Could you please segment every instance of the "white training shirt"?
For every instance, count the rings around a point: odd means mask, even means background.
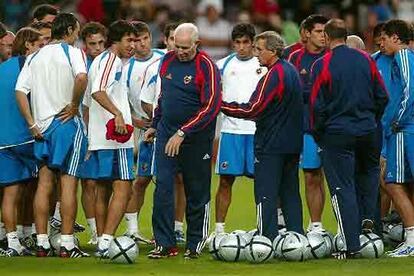
[[[218,61],[217,64],[222,76],[223,101],[230,102],[244,103],[248,102],[258,83],[262,76],[267,72],[267,68],[261,67],[257,58],[255,57],[244,61],[237,58],[236,54],[232,54]],[[253,121],[236,118],[227,116],[221,113],[221,120],[222,124],[221,128],[221,132],[237,134],[254,134],[256,129],[255,124]]]
[[[159,58],[149,65],[144,75],[144,81],[141,90],[140,101],[144,102],[153,106],[153,110],[157,107],[158,99],[161,89],[161,80],[159,76],[159,69],[162,58]]]
[[[40,129],[42,133],[46,131],[56,115],[62,111],[65,106],[71,103],[73,97],[74,79],[79,74],[87,72],[86,67],[86,57],[82,50],[69,45],[65,43],[48,44],[28,57],[16,83],[16,90],[23,92],[30,95],[31,107],[34,120]]]
[[[150,57],[144,60],[137,59],[134,57],[131,58],[126,66],[125,72],[126,76],[126,80],[128,92],[130,103],[132,107],[133,115],[136,116],[148,119],[148,117],[142,108],[140,100],[141,88],[143,84],[145,72],[148,66],[149,65],[164,55],[166,51],[155,49],[153,49]]]
[[[125,79],[125,67],[121,59],[113,53],[107,50],[102,53],[94,59],[89,71],[89,75],[88,92],[91,96],[95,93],[101,91],[105,91],[112,102],[122,113],[125,123],[132,125],[131,113],[128,98]],[[109,112],[105,109],[96,101],[90,97],[89,110],[88,138],[90,151],[106,149],[134,148],[133,136],[125,143],[119,143],[113,140],[106,140],[106,125],[109,120],[114,118],[114,115]],[[86,98],[83,104],[88,105]]]

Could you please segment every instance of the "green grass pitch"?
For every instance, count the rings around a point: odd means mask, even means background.
[[[183,259],[182,248],[179,257],[160,260],[150,260],[146,258],[146,254],[152,247],[140,245],[140,253],[134,265],[122,265],[112,264],[107,261],[101,261],[93,257],[83,259],[37,258],[33,257],[11,258],[0,258],[0,275],[4,276],[13,275],[70,275],[74,276],[81,275],[316,275],[320,276],[325,275],[414,275],[414,258],[392,259],[384,257],[376,260],[362,260],[340,261],[329,259],[308,261],[301,263],[296,263],[273,260],[268,263],[256,265],[247,263],[226,263],[213,260],[206,250],[200,259],[187,261]],[[233,201],[229,211],[226,223],[226,230],[229,232],[236,229],[250,230],[255,227],[256,216],[255,211],[252,180],[245,178],[238,178],[234,186],[233,193]],[[140,229],[147,237],[151,237],[151,213],[153,184],[147,191],[146,201],[140,216]],[[336,232],[336,224],[334,220],[329,201],[327,201],[324,213],[323,221],[326,228],[332,232]],[[85,246],[88,238],[87,233],[83,233],[78,236],[83,246],[88,252],[93,253],[94,248]],[[212,206],[214,206],[214,195],[217,187],[218,177],[214,176],[212,182]],[[82,211],[79,207],[78,221],[85,225],[87,225]],[[304,224],[307,225],[309,219],[304,200]],[[119,236],[123,233],[125,228],[123,224],[118,229]],[[212,207],[212,213],[211,230],[214,225],[214,208]],[[302,185],[302,196],[303,194],[303,182]]]

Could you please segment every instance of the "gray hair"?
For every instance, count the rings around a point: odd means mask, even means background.
[[[266,41],[265,46],[267,50],[274,51],[278,57],[281,57],[286,44],[285,43],[284,39],[276,32],[272,31],[265,31],[255,36],[255,42],[260,39],[262,39]]]
[[[363,50],[365,50],[365,45],[363,41],[359,36],[355,35],[349,35],[346,40],[346,44],[348,47]]]
[[[175,29],[174,33],[174,37],[180,32],[189,33],[191,34],[191,38],[193,43],[199,40],[199,34],[197,26],[192,23],[182,23]]]

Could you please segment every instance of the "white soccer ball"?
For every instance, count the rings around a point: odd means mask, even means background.
[[[388,228],[388,240],[394,245],[404,242],[406,238],[406,234],[403,226],[401,222],[400,224],[390,224]]]
[[[260,263],[265,262],[271,258],[273,254],[273,251],[272,244],[271,240],[264,236],[254,236],[248,244],[247,243],[246,249],[246,253],[245,253],[247,261],[254,263]]]
[[[288,234],[289,233],[284,233],[280,234],[275,238],[273,242],[273,246],[274,258],[283,258],[282,253],[282,243],[284,239]]]
[[[323,231],[325,232],[321,232],[321,234],[323,237],[325,241],[326,247],[326,256],[330,256],[335,250],[334,242],[334,238],[333,234],[327,231]]]
[[[233,262],[245,260],[245,253],[246,241],[241,237],[239,235],[229,234],[222,238],[219,245],[219,254],[223,260],[229,262]]]
[[[338,233],[339,234],[335,235],[334,240],[334,246],[335,252],[337,252],[341,251],[345,249],[345,244],[342,238],[342,237],[343,236]]]
[[[310,232],[306,234],[308,235],[307,236],[310,248],[310,257],[316,259],[320,259],[325,257],[327,253],[328,249],[327,246],[326,241],[322,234],[317,232]]]
[[[218,260],[222,260],[222,258],[219,253],[219,246],[222,239],[227,235],[229,235],[226,233],[219,233],[212,238],[209,244],[209,253],[211,254],[213,258]]]
[[[293,232],[288,231],[283,239],[281,247],[281,250],[283,258],[289,261],[303,261],[307,259],[309,255],[309,243],[305,242],[306,238],[307,237],[303,238],[303,235]]]
[[[361,248],[360,250],[362,257],[367,258],[379,258],[384,252],[384,246],[383,242],[379,236],[373,233],[367,233],[369,234],[364,234],[360,235],[360,240]]]
[[[134,263],[138,254],[139,250],[134,240],[129,237],[125,236],[121,236],[112,240],[112,241],[109,246],[108,252],[109,258],[112,262],[116,263],[125,264],[130,264]]]
[[[61,233],[59,232],[55,232],[54,234],[49,237],[50,244],[53,251],[55,255],[59,255],[60,254],[61,240]],[[79,248],[79,239],[75,236],[74,235],[74,240],[75,246],[78,246]]]

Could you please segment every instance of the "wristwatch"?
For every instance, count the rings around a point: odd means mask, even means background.
[[[185,137],[185,133],[180,129],[178,129],[176,133],[178,136],[184,138]]]

